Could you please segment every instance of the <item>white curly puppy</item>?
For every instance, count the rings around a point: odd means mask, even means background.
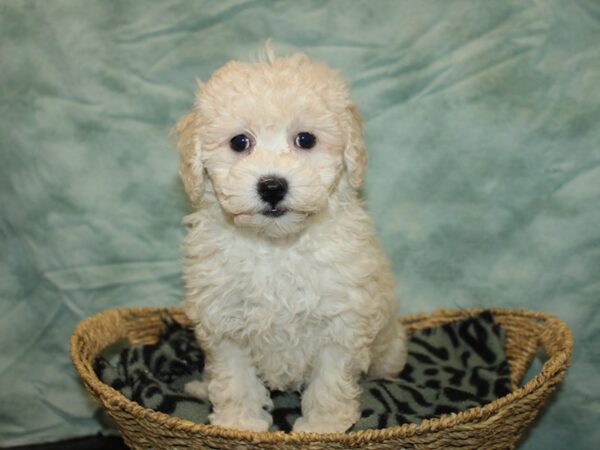
[[[319,63],[314,63],[304,54],[276,58],[268,45],[265,60],[255,63],[229,62],[198,88],[193,109],[174,126],[181,161],[180,174],[195,211],[183,220],[187,227],[185,273],[187,294],[182,307],[195,325],[195,334],[206,355],[205,381],[189,383],[186,391],[212,401],[211,424],[263,432],[271,425],[269,389],[302,391],[302,417],[295,422],[293,431],[343,432],[359,419],[359,378],[364,372],[373,377],[393,377],[400,372],[406,361],[405,333],[395,316],[394,278],[375,237],[372,224],[356,192],[362,185],[366,163],[361,121],[342,75]]]

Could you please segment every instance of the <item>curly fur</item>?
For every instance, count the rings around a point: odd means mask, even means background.
[[[334,432],[347,430],[359,417],[359,379],[363,372],[375,377],[392,377],[398,374],[406,361],[405,333],[395,318],[394,279],[374,234],[373,226],[356,193],[364,179],[366,160],[361,121],[342,75],[300,53],[277,59],[268,47],[265,60],[255,63],[229,62],[198,88],[194,108],[173,127],[181,157],[180,174],[195,211],[183,220],[188,229],[184,245],[186,254],[184,270],[187,292],[183,307],[194,324],[197,339],[207,354],[205,381],[188,384],[187,391],[201,397],[208,396],[213,405],[211,423],[240,429],[266,431],[272,422],[269,409],[272,405],[267,388],[302,390],[302,417],[295,422],[294,431]],[[281,217],[268,217],[260,213],[266,206],[255,190],[259,177],[272,174],[286,178],[290,189],[282,204],[288,211]],[[232,135],[249,133],[256,143],[250,151],[238,154],[228,147]],[[299,131],[308,131],[317,136],[317,145],[309,151],[295,148],[293,138]]]

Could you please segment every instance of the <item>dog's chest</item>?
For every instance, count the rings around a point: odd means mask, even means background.
[[[281,346],[285,347],[304,330],[309,329],[322,322],[326,314],[323,293],[323,287],[318,275],[320,264],[310,252],[292,251],[255,248],[252,252],[247,249],[239,249],[239,252],[232,251],[224,264],[230,278],[227,285],[233,295],[227,308],[228,312],[240,322],[240,331],[246,336],[262,340],[264,345]],[[237,261],[233,254],[238,255]]]
[[[327,292],[331,285],[325,272],[331,271],[312,248],[281,248],[277,249],[262,247],[254,242],[229,240],[225,246],[223,242],[204,240],[201,253],[211,257],[196,258],[188,268],[186,279],[197,293],[195,300],[199,309],[199,315],[207,326],[249,348],[255,365],[269,387],[279,389],[299,386],[305,378],[318,349],[327,341],[327,329],[331,317],[336,314],[335,302],[328,299]]]
[[[255,365],[261,377],[270,388],[282,390],[291,388],[298,389],[309,374],[312,362],[318,350],[327,340],[327,330],[328,319],[323,310],[323,297],[315,288],[310,279],[310,271],[300,265],[299,261],[280,261],[272,265],[262,261],[255,261],[249,284],[244,288],[244,282],[240,284],[242,295],[239,310],[232,311],[234,317],[239,318],[239,327],[236,334],[242,342],[247,342]]]

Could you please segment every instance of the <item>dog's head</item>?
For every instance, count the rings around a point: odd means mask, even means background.
[[[319,63],[313,63],[303,53],[277,59],[268,46],[265,60],[257,63],[230,62],[215,72],[204,85],[199,85],[193,110],[179,120],[173,129],[181,158],[180,175],[193,205],[200,206],[205,191],[213,192],[223,211],[237,226],[252,228],[270,237],[284,237],[300,232],[310,218],[326,209],[332,195],[352,194],[362,185],[366,164],[366,154],[363,141],[361,120],[351,99],[347,83],[340,74]]]

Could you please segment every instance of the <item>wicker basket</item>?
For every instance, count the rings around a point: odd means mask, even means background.
[[[126,339],[133,344],[156,342],[163,313],[170,313],[182,324],[188,323],[182,311],[174,308],[139,308],[135,309],[115,309],[102,312],[79,323],[71,338],[71,356],[76,369],[88,389],[117,424],[127,445],[134,449],[354,449],[509,449],[514,448],[524,430],[537,414],[544,401],[562,379],[569,364],[572,347],[572,336],[566,325],[554,316],[538,312],[504,309],[492,309],[495,319],[507,331],[506,350],[511,372],[511,380],[513,392],[486,405],[414,424],[408,424],[384,429],[322,434],[313,433],[245,432],[209,425],[197,424],[142,407],[100,381],[93,370],[93,362],[102,350],[121,339]],[[443,310],[428,314],[408,316],[401,319],[409,331],[439,325],[478,314],[483,310],[471,309],[467,310]],[[539,346],[549,355],[540,372],[523,386],[518,385]]]

